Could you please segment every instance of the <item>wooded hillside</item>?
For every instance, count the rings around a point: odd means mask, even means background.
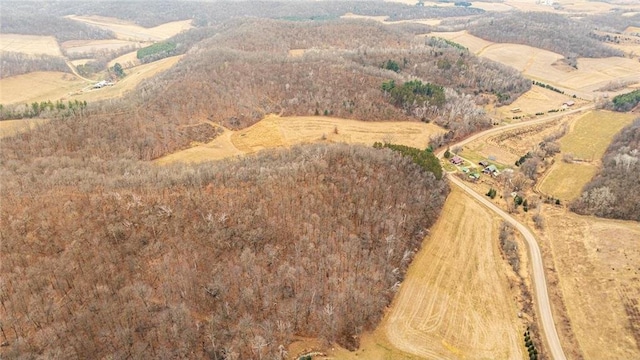
[[[173,358],[280,359],[293,335],[320,337],[351,348],[357,346],[358,334],[373,327],[390,301],[428,227],[435,221],[447,193],[447,186],[407,158],[389,150],[338,145],[304,147],[268,153],[224,163],[160,168],[124,160],[100,161],[89,167],[80,159],[36,159],[17,168],[2,159],[2,218],[0,309],[3,342],[10,344],[0,350],[3,359],[39,356],[47,358]],[[58,161],[56,168],[42,173],[40,163]],[[81,181],[63,176],[82,175]]]

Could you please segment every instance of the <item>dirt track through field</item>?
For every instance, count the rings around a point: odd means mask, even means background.
[[[498,247],[497,221],[490,212],[458,189],[454,187],[439,219],[421,250],[414,260],[385,321],[385,331],[390,343],[400,350],[430,359],[490,358],[499,359],[523,359],[517,304],[511,294]]]

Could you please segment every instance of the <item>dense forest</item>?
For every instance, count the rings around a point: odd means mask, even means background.
[[[447,194],[447,184],[406,157],[390,150],[338,145],[304,147],[261,154],[233,161],[192,166],[180,165],[160,168],[122,159],[105,160],[62,157],[3,161],[2,217],[1,248],[2,255],[0,296],[2,324],[3,358],[47,357],[56,358],[150,357],[155,358],[197,357],[236,359],[258,358],[281,359],[293,335],[319,337],[354,349],[358,343],[358,334],[373,327],[389,303],[428,227],[434,222]],[[13,153],[18,150],[3,148],[3,152]]]
[[[572,210],[582,214],[591,214],[602,217],[640,221],[640,183],[637,176],[640,172],[640,117],[632,124],[623,129],[614,139],[608,148],[603,159],[603,167],[590,183],[585,186],[581,197],[574,201],[571,205]]]

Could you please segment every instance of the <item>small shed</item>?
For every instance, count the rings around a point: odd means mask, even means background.
[[[570,107],[576,104],[575,103],[575,102],[571,100],[569,101],[567,101],[562,104],[568,106],[566,107]]]
[[[480,161],[479,164],[480,165],[484,168],[485,167],[489,166],[489,165],[488,161],[482,160],[484,161]]]
[[[477,173],[473,173],[469,174],[469,179],[473,181],[477,181],[480,177],[481,176]]]

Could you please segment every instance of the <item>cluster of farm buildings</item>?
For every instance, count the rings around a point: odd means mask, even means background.
[[[493,177],[497,177],[500,173],[496,166],[492,164],[485,160],[483,160],[478,163],[482,168],[482,173],[489,175]],[[469,174],[469,179],[475,181],[479,179],[480,175],[478,172],[472,171],[467,167],[462,167],[462,172]],[[464,164],[464,160],[460,156],[454,155],[449,161],[454,165],[459,166]]]

